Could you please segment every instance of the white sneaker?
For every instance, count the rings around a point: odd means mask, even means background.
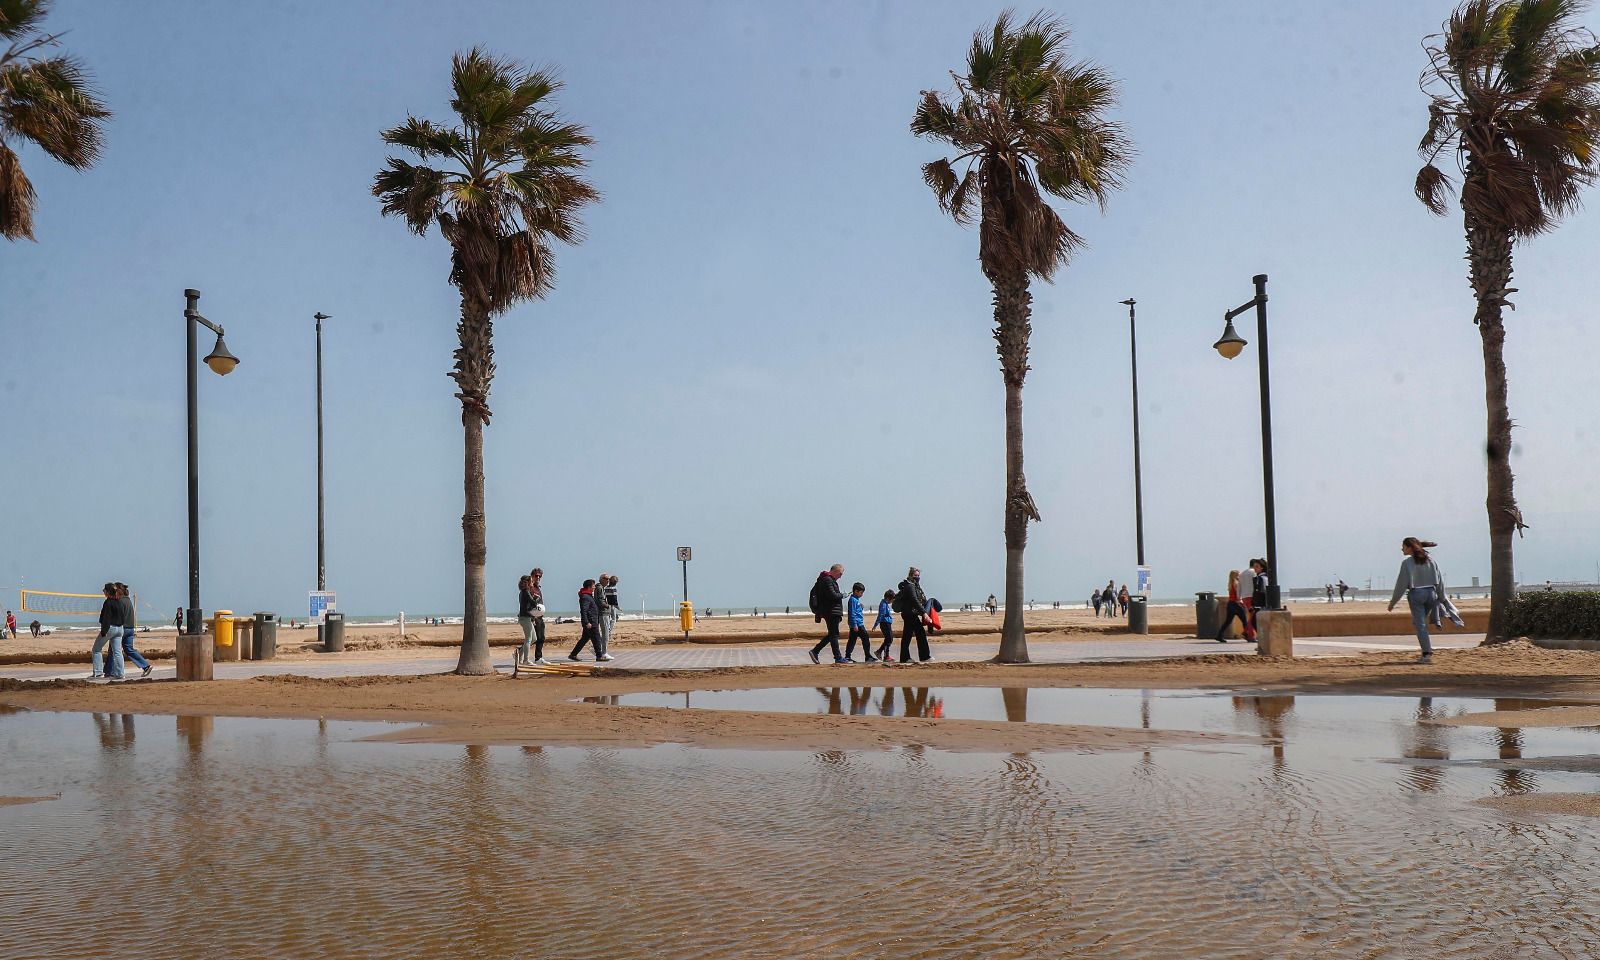
[[[608,653],[603,654],[596,658],[598,661],[605,662],[613,661],[615,658]]]

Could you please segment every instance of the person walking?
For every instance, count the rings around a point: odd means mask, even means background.
[[[121,642],[124,660],[130,662],[141,669],[140,679],[147,679],[154,669],[135,647],[136,617],[135,607],[131,597],[131,589],[128,585],[118,582],[116,586],[124,618]]]
[[[1241,574],[1237,569],[1229,572],[1227,591],[1227,601],[1225,617],[1214,638],[1218,643],[1226,643],[1226,632],[1236,616],[1242,623],[1245,642],[1252,643],[1256,640],[1255,631],[1246,606],[1246,600],[1241,593]]]
[[[1337,583],[1337,588],[1339,596],[1339,602],[1342,603],[1346,602],[1346,595],[1349,589],[1348,585],[1341,579]]]
[[[997,601],[995,595],[991,593],[986,600],[986,605],[989,615],[992,616],[996,613],[997,605]]]
[[[1433,652],[1427,624],[1444,596],[1445,587],[1442,572],[1427,550],[1438,544],[1408,536],[1402,542],[1401,551],[1404,556],[1388,608],[1391,612],[1403,595],[1407,599],[1420,649],[1419,663],[1431,664]]]
[[[883,641],[876,653],[877,658],[886,664],[894,663],[891,649],[894,640],[893,627],[894,620],[892,602],[896,593],[892,590],[886,590],[878,606],[877,616],[873,628],[882,632]]]
[[[40,636],[41,630],[41,624],[39,620],[35,619],[30,622],[30,631],[32,638],[36,639]]]
[[[851,595],[847,598],[847,612],[849,635],[843,658],[848,662],[853,662],[853,651],[859,638],[866,663],[878,662],[872,651],[872,642],[864,622],[864,608],[862,602],[866,587],[862,582],[853,583]]]
[[[106,679],[116,681],[122,680],[124,671],[121,647],[123,610],[117,597],[114,583],[106,583],[103,588],[104,599],[99,617],[99,631],[92,648],[92,671],[89,679]],[[103,661],[101,652],[108,644],[110,649]]]
[[[1255,558],[1250,560],[1242,575],[1241,588],[1241,599],[1249,618],[1249,636],[1255,636],[1257,631],[1257,613],[1266,605],[1266,564],[1264,559]]]
[[[1120,607],[1120,613],[1123,618],[1127,616],[1130,603],[1130,594],[1125,584],[1120,587],[1117,597],[1117,601]]]
[[[607,592],[611,579],[609,574],[604,572],[595,580],[594,597],[598,613],[598,641],[594,648],[597,661],[612,659],[608,653],[609,639],[611,632],[613,611],[607,600]]]
[[[1114,618],[1116,615],[1116,593],[1113,581],[1109,580],[1107,584],[1103,589],[1101,593],[1102,606],[1105,610],[1105,615],[1109,618]]]
[[[587,578],[578,592],[579,613],[581,632],[579,640],[568,656],[569,661],[578,661],[581,650],[587,645],[591,645],[595,650],[599,649],[600,638],[599,629],[600,610],[595,598],[596,580]]]
[[[180,636],[184,634],[184,608],[177,608],[174,620],[174,626],[177,633]]]
[[[1091,592],[1090,602],[1093,606],[1095,617],[1098,619],[1101,613],[1102,600],[1100,590],[1096,589]]]
[[[7,609],[5,619],[5,627],[11,639],[17,639],[18,635],[17,630],[17,623],[15,615],[13,611]]]
[[[838,582],[844,571],[843,565],[836,563],[827,570],[821,572],[813,586],[809,599],[810,608],[817,622],[826,624],[827,634],[807,653],[813,663],[820,663],[819,654],[824,647],[830,647],[835,664],[847,662],[841,654],[839,642],[839,627],[843,614],[843,598]]]
[[[931,660],[925,621],[928,609],[928,602],[920,582],[920,569],[911,566],[905,579],[900,582],[896,598],[897,608],[904,616],[900,653],[900,663],[911,662],[910,650],[912,639],[916,641],[918,659],[924,663]]]
[[[523,575],[518,582],[518,623],[524,638],[523,642],[515,655],[515,662],[519,664],[546,663],[542,651],[543,641],[542,630],[536,630],[535,622],[542,610],[541,599],[533,587],[533,579],[531,575]]]

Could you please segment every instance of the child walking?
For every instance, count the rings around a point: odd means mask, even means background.
[[[873,654],[871,640],[865,626],[863,605],[861,601],[866,589],[863,583],[855,582],[847,602],[847,611],[849,626],[849,636],[843,660],[850,662],[853,658],[853,651],[858,640],[861,644],[866,663],[877,662],[878,658]]]
[[[896,592],[892,590],[886,590],[878,606],[878,612],[873,628],[880,630],[884,639],[876,653],[878,659],[887,664],[893,664],[893,659],[890,653],[894,638],[893,631],[894,619],[892,609],[892,602]]]

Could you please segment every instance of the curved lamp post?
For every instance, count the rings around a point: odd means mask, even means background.
[[[210,656],[196,649],[204,645],[199,590],[199,524],[197,396],[198,388],[198,364],[197,327],[202,325],[217,335],[215,345],[203,361],[215,374],[226,377],[241,361],[226,347],[223,328],[202,316],[197,309],[200,291],[186,288],[185,324],[187,336],[187,422],[189,591],[185,622],[185,635],[178,639],[179,680],[210,679]]]
[[[1268,583],[1265,609],[1277,611],[1282,609],[1276,552],[1275,515],[1267,319],[1266,306],[1268,299],[1266,291],[1267,274],[1253,276],[1256,295],[1249,301],[1225,313],[1225,326],[1222,336],[1212,345],[1220,355],[1230,360],[1240,355],[1247,343],[1237,332],[1233,323],[1234,318],[1252,309],[1256,311],[1257,327],[1260,406],[1267,571]]]

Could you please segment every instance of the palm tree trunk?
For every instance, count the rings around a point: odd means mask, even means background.
[[[462,518],[464,569],[464,604],[462,645],[456,673],[463,675],[493,675],[487,635],[485,582],[486,538],[483,445],[483,430],[489,418],[487,396],[493,372],[492,325],[487,297],[475,294],[475,287],[463,285],[461,318],[458,327],[460,346],[456,352],[456,366],[452,376],[458,384],[464,431],[464,512]]]
[[[1509,641],[1506,618],[1515,590],[1513,535],[1523,524],[1514,494],[1514,478],[1510,465],[1512,423],[1508,402],[1508,384],[1503,352],[1505,336],[1502,314],[1512,274],[1512,240],[1508,230],[1484,223],[1470,214],[1465,218],[1471,281],[1477,303],[1475,318],[1483,346],[1487,426],[1485,450],[1487,474],[1486,508],[1489,522],[1491,574],[1490,615],[1485,644]]]
[[[996,327],[995,332],[1005,385],[1006,415],[1005,449],[1006,455],[1006,490],[1004,507],[1005,565],[1005,613],[997,662],[1004,663],[1029,663],[1025,632],[1024,554],[1029,518],[1038,519],[1024,478],[1022,389],[1027,370],[1028,341],[1031,330],[1031,301],[1026,274],[993,279]]]

